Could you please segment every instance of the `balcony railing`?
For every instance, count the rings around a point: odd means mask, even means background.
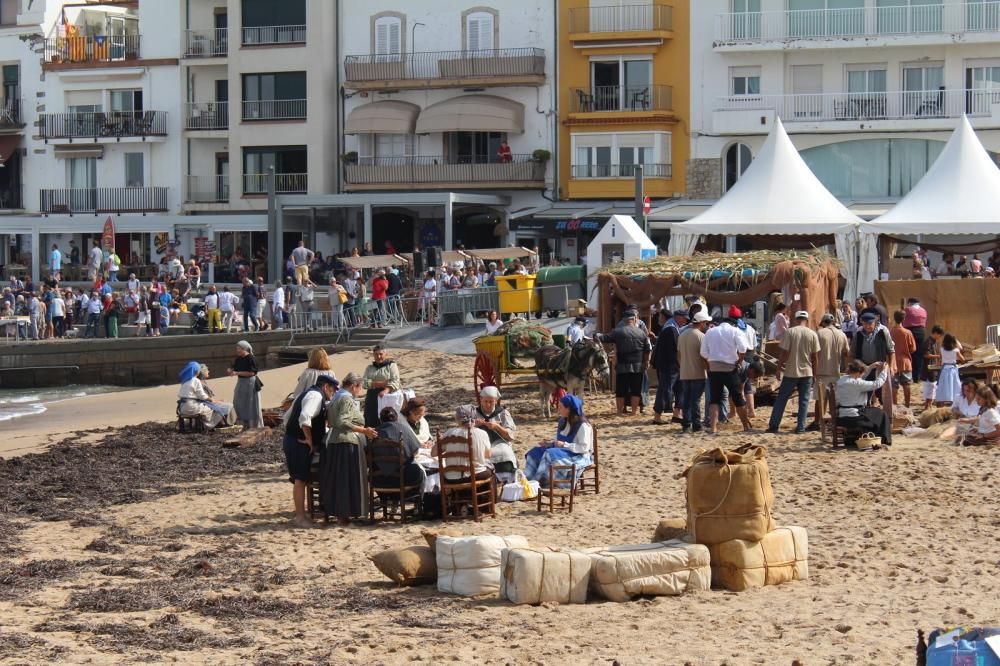
[[[306,43],[306,25],[282,25],[280,26],[259,26],[242,28],[242,46],[257,46],[302,43]]]
[[[590,88],[571,88],[570,93],[571,112],[618,111],[660,111],[672,109],[672,87],[665,85],[619,85],[617,86],[597,86]]]
[[[185,129],[192,130],[224,130],[228,128],[228,102],[192,102],[186,104]]]
[[[635,178],[636,165],[630,164],[605,164],[603,165],[572,165],[571,178]],[[672,178],[672,164],[643,164],[643,177]]]
[[[203,176],[188,175],[185,203],[229,203],[229,175]]]
[[[345,57],[346,82],[370,82],[392,80],[496,78],[545,75],[545,53],[543,49],[533,48],[511,48],[490,50],[429,52],[382,55],[349,55]]]
[[[667,5],[653,4],[621,5],[581,7],[570,9],[570,33],[597,33],[620,32],[663,31],[672,30],[672,7]]]
[[[895,6],[756,12],[736,12],[717,15],[717,41],[724,43],[750,43],[804,39],[849,38],[872,38],[894,36],[930,34],[956,34],[1000,30],[1000,1],[987,2],[942,4],[904,4]]]
[[[40,119],[41,134],[44,139],[81,138],[90,138],[96,140],[100,138],[112,139],[128,137],[167,136],[167,113],[160,111],[137,111],[135,112],[100,112],[41,114]]]
[[[732,96],[719,98],[717,105],[719,111],[749,111],[772,110],[785,122],[812,122],[850,120],[885,120],[955,118],[964,114],[971,116],[991,116],[995,106],[1000,105],[1000,89],[938,89],[934,90],[848,93]]]
[[[308,193],[308,178],[306,173],[275,173],[275,193]],[[269,174],[244,174],[243,179],[243,193],[251,195],[267,194]]]
[[[242,120],[272,120],[305,119],[307,115],[307,100],[303,99],[293,100],[268,100],[244,101],[242,109]]]
[[[23,127],[24,123],[21,117],[21,99],[9,98],[0,104],[0,129],[7,129]]]
[[[168,187],[115,187],[113,188],[86,188],[44,189],[40,190],[40,212],[45,213],[131,213],[163,212],[168,210]]]
[[[52,38],[45,40],[44,57],[46,63],[91,63],[95,64],[139,59],[140,55],[140,35],[136,34],[114,36],[109,35],[84,37],[84,36]]]
[[[200,58],[223,57],[228,54],[228,29],[224,28],[192,30],[185,30],[185,47],[184,58]]]
[[[545,164],[534,160],[528,154],[513,154],[510,162],[474,163],[470,160],[452,160],[439,156],[426,156],[375,158],[361,158],[358,164],[345,164],[345,179],[349,184],[358,185],[421,183],[473,183],[477,184],[544,181]]]

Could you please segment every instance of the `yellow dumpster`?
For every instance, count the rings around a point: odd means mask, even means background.
[[[534,311],[537,302],[534,290],[536,275],[514,275],[510,276],[499,276],[495,277],[499,295],[500,314],[515,313],[529,313]]]

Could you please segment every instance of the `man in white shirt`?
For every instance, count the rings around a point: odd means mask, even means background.
[[[91,294],[88,300],[86,309],[87,315],[85,331],[85,338],[94,337],[98,337],[102,308],[101,298],[95,290]]]
[[[709,410],[709,434],[716,434],[723,389],[728,389],[729,395],[735,405],[745,433],[751,431],[751,425],[747,415],[745,400],[737,369],[748,349],[746,335],[731,323],[735,320],[730,318],[723,321],[720,325],[708,330],[702,340],[700,354],[708,364],[708,377],[711,399]]]
[[[136,277],[135,273],[130,273],[127,283],[127,290],[134,293],[138,294],[140,289],[140,281]]]
[[[567,329],[567,339],[570,346],[574,345],[585,337],[585,328],[588,320],[584,317],[577,317]]]
[[[95,282],[101,269],[103,262],[103,253],[98,242],[94,241],[90,251],[88,269],[88,279]]]
[[[279,329],[284,328],[285,318],[285,293],[281,281],[275,282],[275,289],[272,295],[272,317],[275,329]]]
[[[235,317],[236,305],[240,303],[240,298],[231,292],[228,285],[224,287],[222,292],[218,294],[221,319],[221,327],[223,332],[231,332]]]
[[[301,306],[302,318],[306,326],[307,330],[312,330],[314,322],[313,311],[314,313],[315,286],[313,282],[307,278],[298,288],[298,296]]]
[[[213,284],[204,298],[204,305],[206,310],[208,327],[210,334],[222,329],[220,303],[219,295],[216,288]]]

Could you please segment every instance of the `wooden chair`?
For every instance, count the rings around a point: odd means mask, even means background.
[[[205,432],[205,427],[203,418],[200,416],[183,416],[178,414],[177,428],[179,433],[198,432]]]
[[[487,479],[476,479],[472,445],[472,429],[467,429],[465,437],[455,436],[441,438],[440,430],[437,434],[437,445],[441,494],[442,520],[447,521],[458,517],[451,515],[451,508],[466,504],[471,507],[471,516],[476,522],[480,521],[483,510],[496,518],[496,480],[492,473]],[[459,477],[448,479],[449,474]]]
[[[835,447],[842,445],[846,446],[844,436],[849,434],[856,437],[863,433],[857,429],[849,429],[838,424],[838,409],[835,390],[835,384],[830,383],[828,393],[831,416],[831,424],[830,428],[831,438],[831,445]]]
[[[547,506],[550,514],[557,508],[566,510],[572,514],[573,504],[577,482],[576,475],[577,465],[554,465],[549,467],[549,478],[548,487],[540,488],[537,497],[537,511],[542,512],[543,501]],[[563,479],[556,479],[559,472],[569,472],[568,476]],[[556,505],[558,500],[558,508]]]
[[[310,466],[310,480],[306,487],[306,507],[309,513],[310,518],[314,519],[318,516],[322,516],[325,522],[329,522],[329,516],[322,507],[318,490],[317,485],[321,472],[320,459],[314,458]]]
[[[576,493],[583,494],[590,492],[598,495],[600,491],[600,477],[599,456],[598,433],[597,427],[593,424],[591,424],[593,436],[593,451],[592,453],[593,463],[587,466],[582,470],[576,483]]]
[[[406,522],[407,515],[418,521],[423,512],[423,502],[422,483],[405,485],[404,472],[407,463],[406,454],[401,442],[383,438],[377,438],[368,445],[366,450],[369,496],[369,519],[374,522],[377,510],[381,508],[382,520]],[[384,466],[391,466],[398,470],[395,479],[398,483],[388,484],[393,479],[379,472],[380,463]]]

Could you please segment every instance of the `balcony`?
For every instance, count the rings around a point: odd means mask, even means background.
[[[956,36],[968,42],[1000,42],[996,33],[1000,28],[1000,1],[976,3],[932,4],[904,4],[896,6],[733,13],[717,14],[715,50],[776,50],[795,42],[797,47],[840,48],[898,45],[950,44]]]
[[[281,25],[279,26],[265,26],[243,27],[241,33],[241,40],[242,46],[266,46],[300,44],[304,44],[306,40],[306,25]]]
[[[228,102],[192,102],[186,104],[185,125],[185,130],[228,130]]]
[[[672,6],[660,4],[637,4],[635,5],[619,5],[580,7],[570,9],[569,24],[569,38],[573,43],[614,40],[665,40],[671,38],[673,29],[672,22]]]
[[[23,129],[24,125],[21,115],[21,99],[9,98],[0,107],[0,133],[16,133]]]
[[[112,188],[88,188],[44,189],[40,190],[40,212],[45,214],[74,213],[133,213],[166,212],[168,208],[168,187],[114,187]]]
[[[269,120],[304,120],[307,115],[307,100],[303,99],[293,100],[268,100],[246,101],[242,102],[242,119],[246,121]]]
[[[345,57],[346,88],[368,91],[416,89],[456,88],[521,85],[536,86],[545,83],[545,51],[537,48],[513,48],[489,50],[430,52],[383,55],[350,55]]]
[[[308,178],[306,173],[275,173],[275,190],[277,194],[308,193]],[[244,174],[243,179],[243,195],[267,195],[269,174]]]
[[[135,112],[111,112],[39,114],[39,126],[41,135],[46,141],[54,139],[59,140],[89,139],[95,142],[104,141],[120,141],[124,138],[139,138],[145,141],[147,137],[165,137],[167,133],[167,113],[159,111],[139,111]]]
[[[205,176],[188,175],[185,197],[185,204],[225,204],[229,202],[230,191],[228,175]]]
[[[578,179],[598,179],[635,178],[636,169],[634,164],[601,164],[596,165],[571,165],[571,178]],[[672,178],[672,164],[643,164],[643,178]]]
[[[184,58],[219,58],[228,56],[228,31],[225,27],[216,29],[192,30],[185,30],[185,45]]]
[[[513,154],[511,162],[462,163],[439,156],[430,156],[387,158],[363,158],[359,164],[345,164],[346,189],[353,191],[376,190],[469,189],[534,189],[544,187],[546,163],[535,161],[529,154]]]
[[[83,36],[52,38],[44,40],[44,62],[47,68],[82,68],[135,61],[140,58],[140,35],[136,34],[123,35]]]
[[[885,121],[886,128],[901,130],[909,128],[920,129],[950,129],[954,123],[947,120],[967,115],[973,119],[984,118],[977,126],[1000,126],[1000,90],[970,89],[850,93],[734,96],[719,98],[713,116],[713,130],[720,133],[739,132],[762,133],[771,116],[777,114],[791,129],[794,123],[830,123],[826,128],[820,125],[819,129],[857,129],[859,120],[865,122],[865,128],[877,128]]]
[[[570,113],[672,111],[672,87],[665,85],[613,85],[611,86],[595,86],[591,88],[570,88]]]

